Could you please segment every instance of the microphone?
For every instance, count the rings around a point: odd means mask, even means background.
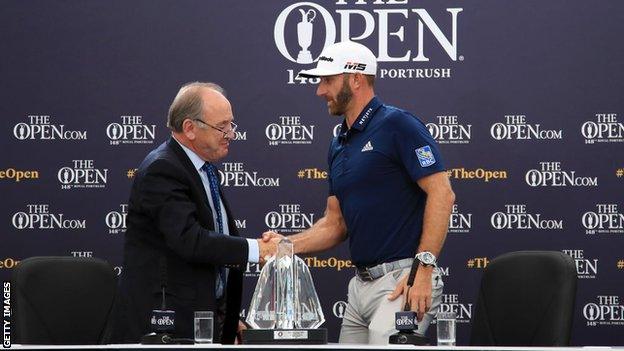
[[[143,336],[141,340],[141,344],[166,344],[173,343],[174,339],[171,333],[173,333],[175,329],[175,311],[171,310],[167,310],[165,293],[167,285],[167,258],[163,256],[160,259],[159,265],[160,277],[160,282],[162,294],[162,301],[160,309],[153,309],[150,321],[152,332]]]
[[[162,256],[160,259],[159,265],[160,269],[160,278],[162,293],[162,303],[161,308],[162,310],[166,310],[165,292],[167,285],[167,261],[166,257]]]
[[[399,332],[389,336],[389,343],[392,344],[429,345],[428,339],[424,336],[415,333],[414,331],[418,328],[417,313],[412,311],[408,300],[406,299],[403,311],[395,312],[395,328]],[[409,293],[409,289],[412,287],[419,264],[420,260],[414,259],[407,282],[407,293]]]

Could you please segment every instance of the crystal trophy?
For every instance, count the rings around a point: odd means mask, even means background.
[[[317,328],[325,322],[321,306],[308,267],[302,259],[294,255],[293,243],[285,237],[279,242],[276,256],[271,258],[262,269],[250,306],[246,322],[253,328],[243,331],[243,343],[252,344],[327,344],[327,330]]]

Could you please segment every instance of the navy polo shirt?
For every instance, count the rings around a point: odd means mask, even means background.
[[[344,120],[339,135],[332,140],[328,154],[330,195],[334,195],[338,198],[348,231],[352,262],[359,267],[369,266],[415,256],[422,229],[426,195],[416,182],[420,178],[445,170],[438,148],[426,127],[419,119],[406,111],[382,103],[378,98],[374,97],[363,110],[349,130]]]

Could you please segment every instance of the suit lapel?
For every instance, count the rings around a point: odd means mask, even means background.
[[[204,203],[209,213],[208,220],[214,230],[213,216],[205,189],[201,179],[194,165],[188,157],[177,141],[170,137],[167,143],[168,147],[172,150],[187,171],[191,176],[197,189],[196,190],[203,194]],[[221,196],[221,200],[224,206],[228,220],[227,223],[230,235],[234,236],[238,236],[238,232],[234,222],[234,218],[231,212],[221,186],[219,184],[219,189]]]
[[[167,143],[168,147],[172,150],[179,160],[185,169],[191,176],[197,191],[203,195],[202,197],[205,204],[210,214],[209,220],[212,224],[212,213],[209,205],[208,204],[208,198],[201,179],[198,173],[193,164],[186,154],[177,141],[170,137]]]

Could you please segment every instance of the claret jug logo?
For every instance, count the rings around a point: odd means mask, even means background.
[[[265,216],[265,225],[272,230],[275,230],[279,232],[287,232],[291,233],[295,232],[299,232],[312,226],[314,219],[314,213],[302,213],[300,204],[278,204],[278,211],[270,211]]]
[[[332,311],[335,317],[338,318],[342,319],[344,316],[347,306],[347,302],[340,300],[336,302],[335,302],[332,307]]]
[[[318,60],[332,62],[335,58],[327,57],[319,57],[323,48],[338,41],[352,40],[357,42],[370,38],[378,38],[376,47],[370,47],[372,51],[377,53],[378,62],[408,63],[413,62],[429,62],[431,53],[440,52],[452,62],[465,60],[459,53],[458,18],[463,8],[451,8],[431,10],[408,7],[408,0],[359,0],[355,1],[337,0],[334,9],[328,9],[314,2],[299,2],[289,5],[280,12],[275,21],[273,34],[276,47],[281,56],[290,62],[302,65],[310,65]],[[443,67],[421,68],[400,66],[379,69],[378,77],[394,79],[451,78],[451,69]],[[298,84],[319,83],[319,78],[309,78],[297,77],[297,72],[306,67],[296,66],[287,70],[288,76],[287,84]],[[364,70],[363,63],[351,62],[348,66]],[[363,23],[363,29],[355,24]]]
[[[586,121],[581,127],[581,133],[585,139],[585,144],[593,144],[597,142],[624,142],[624,123],[618,122],[616,113],[595,113],[596,121]]]
[[[279,117],[279,123],[270,123],[265,129],[265,135],[269,141],[269,145],[276,146],[282,144],[311,144],[314,138],[314,125],[304,125],[301,121],[301,116],[289,116],[284,115]]]
[[[12,221],[13,227],[20,230],[25,229],[86,229],[86,221],[83,219],[69,219],[62,213],[55,214],[50,213],[49,204],[28,204],[26,212],[17,212],[12,217]]]
[[[106,134],[110,141],[110,145],[131,144],[153,144],[155,139],[155,133],[156,125],[145,125],[141,116],[121,115],[121,123],[110,123],[106,129]]]
[[[28,123],[19,123],[14,126],[13,131],[14,137],[19,140],[87,140],[87,131],[76,131],[66,129],[64,124],[57,125],[52,123],[49,115],[28,115]]]
[[[72,160],[72,165],[70,166],[62,167],[57,173],[57,177],[62,189],[68,189],[105,188],[107,183],[108,169],[99,169],[95,168],[93,160]]]
[[[529,140],[533,139],[538,140],[558,140],[563,139],[563,130],[553,130],[545,129],[539,124],[531,124],[527,123],[526,115],[505,115],[505,123],[496,123],[491,126],[490,131],[491,137],[496,140]]]
[[[299,2],[291,5],[285,8],[278,16],[274,27],[274,37],[275,43],[280,53],[287,59],[292,62],[303,64],[309,64],[315,61],[309,49],[312,43],[314,27],[319,21],[323,22],[325,30],[324,47],[334,43],[336,36],[336,26],[331,14],[323,7],[315,3],[309,2]],[[287,19],[295,9],[298,11],[293,13],[299,20],[296,25],[297,41],[298,46],[296,49],[297,53],[296,58],[292,56],[287,47],[285,37],[285,31]],[[332,61],[332,58],[323,58],[328,61]],[[317,21],[317,14],[321,15]]]
[[[119,204],[119,211],[114,211],[108,212],[105,218],[105,222],[109,230],[109,234],[122,234],[126,232],[126,219],[128,211],[128,204]]]
[[[617,204],[596,204],[596,210],[585,212],[582,216],[581,221],[583,226],[586,230],[586,234],[624,234],[624,214],[619,212]]]
[[[559,230],[563,229],[563,220],[557,219],[543,219],[541,214],[527,213],[526,204],[509,204],[505,206],[505,212],[496,212],[491,215],[491,224],[494,229],[501,230]]]
[[[540,168],[528,170],[525,176],[525,180],[528,185],[532,187],[543,187],[547,186],[552,187],[565,187],[569,186],[574,187],[591,187],[598,186],[598,177],[578,176],[575,171],[566,171],[561,169],[561,162],[556,162],[550,161],[548,162],[539,162]]]
[[[582,310],[583,316],[587,322],[587,326],[597,326],[616,325],[620,326],[624,325],[624,306],[619,301],[619,296],[609,295],[598,295],[595,302],[590,302],[584,305]]]
[[[471,129],[472,125],[468,124],[460,124],[457,116],[452,115],[450,116],[437,116],[437,123],[430,123],[426,124],[430,134],[439,144],[469,144],[471,137]]]

